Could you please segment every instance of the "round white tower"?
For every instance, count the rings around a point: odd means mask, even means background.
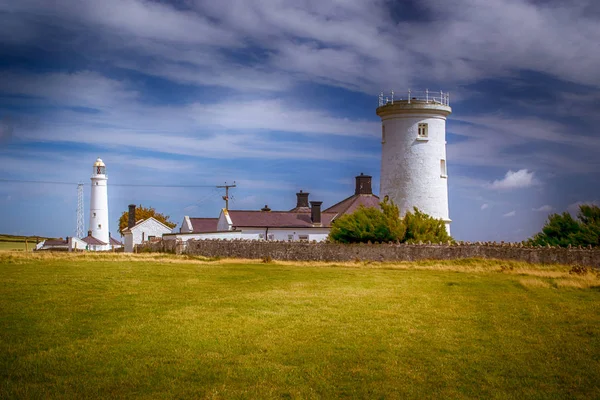
[[[451,112],[448,93],[439,92],[416,92],[408,90],[408,96],[394,98],[394,92],[385,98],[383,92],[379,97],[379,106],[376,111],[382,122],[382,152],[380,182],[380,193],[382,198],[387,195],[399,208],[402,215],[416,207],[421,211],[437,219],[441,219],[445,222],[448,233],[450,233],[450,225],[448,201],[446,154],[446,118]]]
[[[107,183],[106,166],[99,157],[93,165],[93,172],[91,178],[90,215],[90,219],[89,228],[93,237],[109,244],[109,231],[108,208]]]

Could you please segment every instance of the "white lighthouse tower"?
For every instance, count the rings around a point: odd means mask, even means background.
[[[379,94],[379,106],[376,111],[382,122],[382,152],[380,182],[380,191],[382,197],[387,195],[399,208],[402,215],[416,207],[421,211],[437,219],[441,219],[445,222],[448,233],[450,232],[446,158],[446,118],[452,111],[449,105],[449,94],[442,92],[416,92],[409,90],[400,97],[392,91],[389,95]]]
[[[90,216],[89,230],[91,231],[91,236],[107,244],[110,244],[109,231],[108,206],[107,185],[106,166],[102,160],[98,158],[93,165],[93,172],[91,176]]]

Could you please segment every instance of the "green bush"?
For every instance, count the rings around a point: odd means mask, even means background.
[[[583,204],[579,208],[577,219],[573,218],[567,211],[560,214],[553,214],[548,217],[548,220],[540,232],[528,240],[528,244],[532,245],[569,247],[569,245],[574,246],[596,246],[600,245],[600,207],[593,205],[587,205]]]
[[[404,224],[406,227],[406,233],[403,242],[409,243],[428,242],[437,243],[441,242],[446,243],[453,240],[447,232],[445,224],[443,220],[434,218],[422,212],[415,207],[414,208],[414,212],[407,212],[404,218]]]
[[[352,214],[345,215],[334,221],[329,236],[329,241],[344,243],[389,242],[406,242],[410,243],[431,241],[436,243],[452,241],[452,239],[448,234],[443,221],[434,218],[420,211],[415,207],[413,212],[408,212],[404,217],[400,219],[398,207],[391,201],[386,198],[380,204],[380,208],[367,208],[362,206]]]

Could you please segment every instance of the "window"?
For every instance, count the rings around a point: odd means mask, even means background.
[[[98,182],[94,183],[97,185],[98,185]]]
[[[299,240],[302,241],[308,241],[308,237],[309,239],[308,235],[299,235]]]
[[[93,217],[96,217],[96,213],[93,213]]]
[[[293,235],[292,234],[288,234],[288,241],[293,241]]]
[[[275,235],[273,234],[268,234],[268,240],[275,240]]]
[[[428,136],[428,124],[426,123],[419,123],[418,126],[418,137],[421,138],[427,138]]]
[[[446,162],[447,161],[443,160],[444,159],[440,160],[441,177],[445,178],[447,177]]]
[[[263,233],[259,233],[259,235],[258,235],[260,240],[263,240],[264,238],[264,234]]]
[[[98,224],[98,229],[101,229],[101,224]]]
[[[381,142],[382,144],[386,142],[386,138],[385,125],[382,125],[382,140]]]
[[[155,236],[149,235],[148,238],[149,241],[153,240],[154,238],[155,240]]]

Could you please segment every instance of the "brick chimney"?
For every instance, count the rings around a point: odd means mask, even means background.
[[[321,224],[321,209],[322,201],[310,201],[311,209],[311,220],[313,224]]]
[[[309,199],[309,193],[304,193],[301,189],[297,194],[296,192],[297,198],[297,203],[296,208],[302,208],[300,207],[308,208],[309,206],[309,202],[308,197]]]
[[[131,229],[132,228],[135,226],[136,218],[135,216],[136,206],[135,204],[131,204],[127,207],[129,208],[128,215],[128,223],[127,228]]]
[[[364,194],[372,194],[372,187],[371,183],[372,177],[368,175],[365,175],[362,173],[354,179],[356,179],[355,195]]]

